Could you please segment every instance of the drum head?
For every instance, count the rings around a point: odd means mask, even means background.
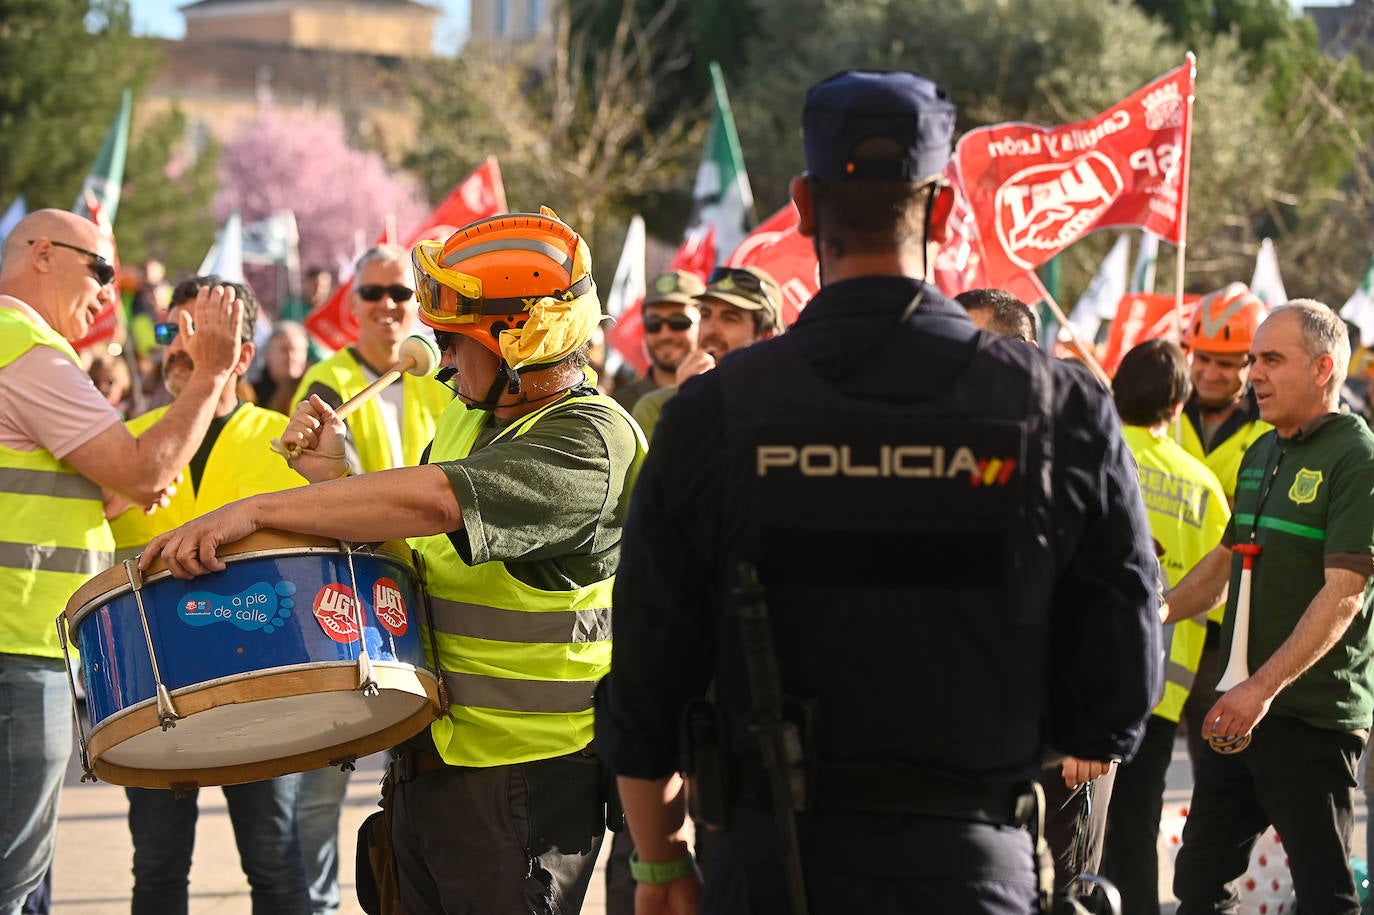
[[[437,684],[431,672],[406,665],[374,664],[371,670],[379,692],[371,696],[357,688],[358,667],[353,664],[264,674],[206,685],[170,696],[180,717],[172,728],[162,730],[155,701],[142,704],[102,723],[88,738],[94,773],[103,780],[126,786],[170,788],[244,783],[358,758],[392,747],[432,723],[438,711]]]

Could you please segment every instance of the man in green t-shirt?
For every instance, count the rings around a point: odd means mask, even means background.
[[[727,353],[784,332],[781,288],[765,271],[754,267],[722,267],[714,269],[704,292],[697,297],[700,319],[698,346],[683,356],[676,369],[676,384],[658,389],[642,396],[633,407],[633,416],[650,441],[665,405],[677,392],[678,386],[688,379],[713,369],[719,359]]]
[[[644,439],[624,409],[591,386],[586,372],[588,343],[602,316],[586,244],[577,233],[546,210],[538,214],[507,214],[477,221],[442,242],[421,241],[412,252],[421,320],[435,331],[457,399],[441,414],[425,464],[344,478],[343,423],[317,396],[298,406],[282,442],[302,450],[294,466],[317,485],[237,502],[151,542],[143,557],[162,556],[174,575],[185,577],[223,568],[215,549],[264,526],[358,542],[408,537],[424,559],[432,627],[421,627],[448,693],[449,707],[430,728],[401,745],[389,774],[390,824],[400,902],[405,911],[575,913],[580,909],[602,841],[610,781],[591,749],[594,685],[610,669],[611,595],[632,484],[645,451]]]
[[[1202,731],[1219,751],[1198,760],[1193,797],[1174,877],[1180,915],[1219,911],[1236,904],[1236,883],[1246,869],[1255,839],[1271,824],[1282,835],[1301,911],[1355,915],[1360,908],[1349,860],[1356,764],[1374,714],[1374,646],[1370,639],[1370,579],[1374,572],[1374,437],[1359,417],[1337,411],[1350,351],[1345,325],[1325,304],[1298,299],[1274,310],[1258,329],[1251,347],[1251,378],[1262,418],[1275,426],[1246,451],[1239,471],[1234,516],[1221,543],[1167,596],[1165,623],[1196,616],[1228,596],[1221,655],[1232,662],[1221,696],[1202,719]],[[1232,546],[1255,545],[1246,631],[1238,632],[1241,555]]]

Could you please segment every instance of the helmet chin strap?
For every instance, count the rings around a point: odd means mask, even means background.
[[[574,384],[537,397],[531,397],[526,394],[518,400],[502,404],[501,399],[504,394],[523,394],[519,371],[511,368],[503,359],[500,365],[501,369],[494,378],[485,396],[480,400],[474,399],[456,389],[457,396],[468,409],[491,411],[501,406],[514,406],[538,402],[559,397],[582,383],[581,375]]]

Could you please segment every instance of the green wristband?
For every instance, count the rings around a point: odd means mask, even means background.
[[[690,852],[680,858],[665,862],[644,862],[640,860],[636,849],[631,854],[629,859],[631,876],[636,882],[648,884],[665,884],[694,873],[695,869],[694,857]]]

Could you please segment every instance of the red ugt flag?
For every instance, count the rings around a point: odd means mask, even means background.
[[[956,150],[957,173],[981,232],[986,276],[993,285],[1004,285],[1011,276],[1039,266],[1092,230],[1115,226],[1139,226],[1177,244],[1186,240],[1187,177],[1195,70],[1192,54],[1186,63],[1091,120],[1053,128],[1020,123],[999,124],[973,130],[961,137]]]
[[[408,249],[422,239],[446,238],[458,229],[480,219],[507,212],[507,204],[499,166],[494,156],[486,159],[482,165],[458,184],[406,239],[404,246]],[[327,346],[335,350],[341,349],[357,339],[359,330],[357,322],[347,304],[352,286],[352,279],[338,286],[327,300],[308,315],[304,322],[310,333]],[[377,244],[387,241],[386,230]]]

